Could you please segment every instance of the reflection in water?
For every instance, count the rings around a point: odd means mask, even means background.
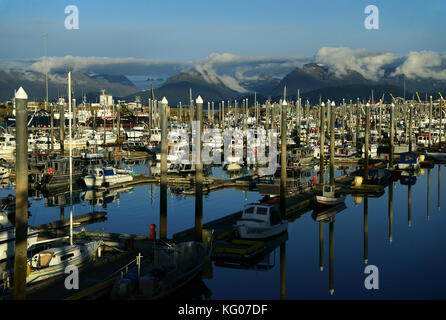
[[[280,246],[280,299],[285,301],[286,297],[286,242],[283,242]]]
[[[411,191],[412,187],[409,183],[408,188],[408,226],[410,227],[412,222],[411,219],[411,212],[412,206]]]
[[[392,229],[393,231],[393,194],[394,182],[392,181],[389,185],[388,208],[389,229],[389,241],[392,242],[393,238]]]
[[[323,271],[324,262],[323,253],[323,221],[319,221],[319,261],[320,271]]]
[[[364,218],[364,261],[366,265],[368,262],[368,197],[369,196],[365,195],[364,200],[364,214],[363,212]]]
[[[430,220],[430,169],[428,169],[427,186],[427,219]]]
[[[437,199],[438,197],[437,206],[439,212],[440,210],[440,198],[441,198],[440,194],[440,190],[441,182],[440,184],[441,178],[440,180],[441,174],[441,165],[438,165],[438,190]]]
[[[330,294],[333,295],[334,293],[334,217],[330,217],[329,228],[329,286]]]

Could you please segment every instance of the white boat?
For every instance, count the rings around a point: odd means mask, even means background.
[[[26,278],[26,283],[30,284],[60,275],[64,274],[65,271],[68,266],[75,266],[79,268],[84,267],[91,262],[93,257],[102,243],[99,241],[91,241],[84,244],[69,245],[65,246],[52,248],[41,251],[33,256],[29,264],[29,272]]]
[[[405,170],[417,170],[420,166],[419,159],[416,153],[410,152],[401,153],[400,160],[397,164],[398,169]]]
[[[0,155],[4,155],[13,154],[16,148],[16,141],[15,136],[8,133],[4,133],[1,137],[0,135]]]
[[[108,167],[104,168],[94,168],[92,173],[84,177],[83,179],[88,189],[97,188],[97,187],[114,185],[120,183],[130,182],[133,181],[133,175],[127,172],[123,173],[118,173],[116,169],[112,167]]]
[[[287,229],[288,221],[280,219],[280,214],[276,205],[274,204],[268,204],[252,203],[245,206],[242,215],[241,219],[237,221],[235,227],[240,238],[257,239],[269,238],[277,235],[288,230]]]
[[[74,245],[73,240],[72,206],[70,211],[70,244],[68,245],[55,247],[43,250],[32,256],[28,263],[26,282],[28,284],[32,284],[36,282],[55,277],[64,274],[67,267],[70,266],[75,266],[79,268],[86,266],[92,259],[102,244],[102,241],[88,241],[83,243],[75,244]],[[70,163],[70,199],[72,198],[72,146],[71,123],[71,118],[69,124],[69,131],[70,153],[69,159]],[[71,74],[69,71],[68,76],[68,83],[69,101],[71,101]],[[69,103],[69,111],[71,114],[71,103]],[[71,200],[70,201],[70,207],[72,205]]]
[[[329,205],[335,205],[344,202],[345,198],[345,195],[336,195],[336,186],[334,185],[323,185],[323,191],[322,195],[316,195],[316,200],[318,204]]]
[[[6,261],[10,257],[14,257],[15,237],[15,227],[8,217],[8,213],[3,210],[0,214],[0,262]],[[27,244],[28,248],[37,242],[38,236],[38,232],[29,227],[28,228],[28,233]]]

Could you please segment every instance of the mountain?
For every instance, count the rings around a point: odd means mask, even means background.
[[[302,93],[328,87],[336,87],[348,85],[367,84],[371,81],[366,80],[362,75],[354,71],[348,71],[346,75],[339,77],[330,72],[328,68],[320,64],[313,63],[309,63],[302,66],[302,68],[297,68],[283,78],[277,86],[272,90],[271,94],[277,96],[282,94],[285,85],[287,88],[287,92],[291,94],[296,94],[298,89]]]
[[[12,100],[15,91],[21,86],[24,88],[28,95],[28,100],[44,100],[46,95],[45,90],[45,75],[40,72],[21,70],[0,71],[0,101]],[[109,76],[103,75],[100,77],[91,77],[86,74],[76,71],[72,73],[72,85],[74,96],[80,97],[85,93],[99,93],[103,89],[114,96],[118,97],[128,95],[138,91],[136,87],[132,85],[130,81],[126,82],[123,76]],[[67,95],[67,78],[66,73],[50,73],[48,76],[48,94],[50,100],[58,97]]]
[[[126,76],[122,75],[116,75],[98,74],[92,74],[87,76],[91,77],[89,78],[96,79],[102,79],[107,81],[111,83],[115,83],[120,84],[127,86],[131,86],[135,87],[135,84],[130,81]]]
[[[367,85],[359,84],[357,85],[349,85],[329,87],[309,91],[302,94],[302,103],[303,105],[308,98],[311,104],[315,104],[319,103],[319,99],[321,96],[322,101],[326,103],[328,99],[335,102],[337,104],[341,104],[344,98],[347,105],[351,99],[354,104],[358,98],[362,101],[372,101],[372,89],[373,91],[373,100],[376,102],[380,100],[384,93],[384,101],[388,103],[393,102],[390,93],[395,97],[403,97],[404,93],[404,89],[400,87],[391,85]],[[412,92],[406,91],[406,97],[412,97]],[[296,100],[295,95],[293,100]]]
[[[190,89],[192,89],[192,97],[195,100],[199,94],[205,102],[210,101],[217,101],[233,99],[241,96],[241,93],[232,89],[225,85],[223,81],[208,74],[194,70],[190,70],[168,78],[162,86],[154,91],[156,100],[160,100],[165,96],[171,106],[175,106],[181,101],[183,105],[188,105],[190,98]],[[127,101],[134,101],[137,95],[146,103],[150,97],[150,90],[144,90],[124,97],[123,99]]]

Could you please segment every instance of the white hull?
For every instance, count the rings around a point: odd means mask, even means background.
[[[88,189],[94,188],[96,187],[100,187],[107,184],[108,185],[114,185],[120,183],[130,182],[133,181],[133,177],[131,175],[125,174],[118,174],[113,176],[99,177],[92,175],[91,175],[84,177],[84,181]]]
[[[321,196],[317,195],[316,197],[317,203],[321,204],[330,205],[335,205],[344,202],[345,198],[345,195],[342,195],[338,197],[331,197]]]
[[[261,239],[273,237],[286,231],[287,231],[287,226],[288,222],[284,220],[282,222],[272,226],[262,226],[255,222],[252,222],[248,220],[239,220],[236,225],[237,231],[240,238],[253,239]]]

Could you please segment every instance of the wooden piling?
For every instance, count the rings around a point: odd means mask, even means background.
[[[168,103],[167,99],[164,96],[161,102],[161,165],[160,188],[160,239],[167,239],[167,142],[168,144],[167,135],[167,126],[168,124],[166,111]]]
[[[197,120],[196,124],[199,126],[196,129],[195,136],[197,140],[194,143],[197,149],[196,170],[196,176],[195,187],[196,191],[195,198],[195,241],[202,241],[203,215],[203,192],[202,188],[203,180],[203,166],[201,152],[201,144],[202,122],[202,117],[203,101],[200,95],[196,100]]]
[[[15,224],[15,239],[14,272],[14,290],[13,295],[15,300],[26,300],[26,295],[27,258],[27,244],[28,222],[28,143],[27,113],[26,108],[28,97],[24,90],[21,86],[15,95],[16,109],[16,201]]]
[[[319,179],[320,184],[324,184],[324,163],[325,165],[324,159],[324,155],[325,135],[325,103],[323,102],[319,105],[321,105],[320,112],[320,181]]]
[[[285,218],[286,214],[286,189],[287,185],[286,181],[287,175],[286,176],[287,160],[287,153],[286,155],[287,144],[286,140],[287,134],[286,120],[287,116],[287,104],[285,98],[282,103],[281,127],[281,168],[280,191],[280,209],[282,218]]]

